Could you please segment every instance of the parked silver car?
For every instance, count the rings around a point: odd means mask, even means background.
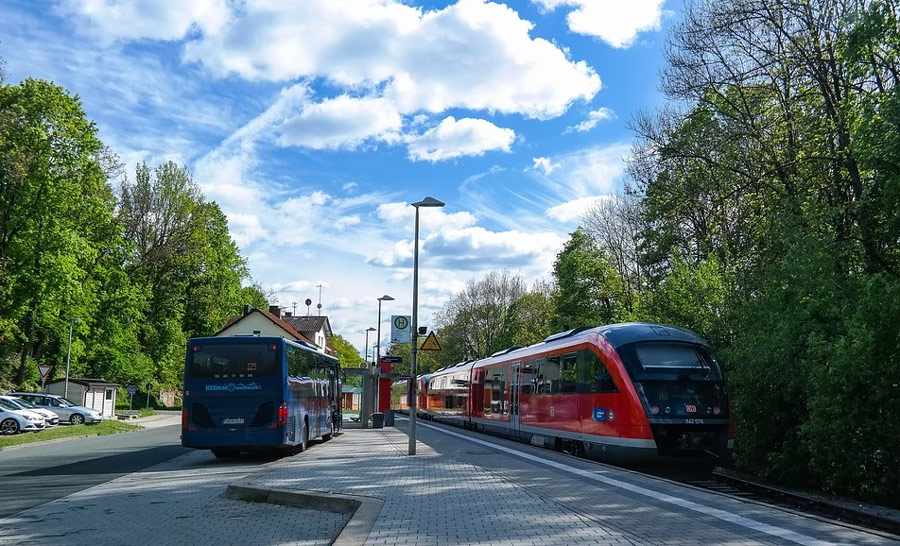
[[[59,417],[53,412],[47,409],[41,408],[23,399],[12,396],[0,396],[0,399],[11,403],[21,409],[27,410],[40,415],[44,418],[46,427],[52,427],[58,425],[59,421]]]
[[[91,424],[95,424],[102,421],[102,416],[96,410],[79,405],[65,398],[60,396],[42,393],[34,393],[12,392],[8,396],[14,396],[27,401],[41,408],[47,409],[55,413],[59,417],[60,421],[66,421],[75,425],[84,423]]]

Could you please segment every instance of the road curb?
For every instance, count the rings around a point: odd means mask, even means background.
[[[227,497],[252,502],[263,502],[342,513],[352,514],[350,519],[332,543],[336,546],[356,546],[364,544],[382,509],[385,501],[372,497],[312,491],[300,491],[266,487],[256,487],[249,484],[259,477],[251,475],[227,486]]]

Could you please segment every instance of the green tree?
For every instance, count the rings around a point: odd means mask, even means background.
[[[355,347],[348,341],[339,335],[336,334],[328,338],[328,345],[334,348],[337,352],[337,356],[343,368],[356,368],[365,361],[360,357]]]
[[[474,358],[481,358],[512,345],[510,322],[512,318],[510,314],[511,305],[525,293],[525,285],[521,276],[512,274],[507,271],[492,271],[482,279],[468,282],[463,290],[452,298],[436,316],[436,321],[443,345],[443,349],[437,357],[445,365],[451,364]]]
[[[509,331],[507,335],[511,345],[526,346],[541,341],[552,333],[551,325],[556,307],[552,285],[547,282],[536,282],[533,289],[523,295],[510,305],[508,327]]]
[[[122,183],[118,214],[132,249],[125,261],[126,270],[134,283],[141,287],[145,299],[139,341],[154,367],[154,380],[162,385],[176,386],[181,384],[183,347],[190,336],[209,335],[220,329],[228,317],[239,313],[243,304],[248,304],[258,296],[255,292],[243,290],[241,283],[248,275],[245,263],[229,234],[226,218],[216,204],[206,202],[187,169],[169,161],[153,169],[145,164],[137,166],[135,181]]]
[[[625,289],[622,281],[602,250],[598,248],[586,233],[579,229],[573,232],[555,261],[553,271],[558,290],[556,301],[556,311],[552,322],[554,331],[568,330],[574,327],[606,324],[620,321],[626,314],[624,300]]]
[[[61,361],[70,321],[76,317],[85,318],[78,330],[90,329],[96,308],[95,291],[107,277],[117,275],[116,251],[122,247],[120,231],[113,218],[113,197],[104,169],[109,154],[96,137],[96,128],[85,116],[78,99],[68,94],[63,88],[41,80],[27,79],[17,85],[3,85],[0,89],[0,318],[0,342],[4,347],[2,353],[19,355],[18,364],[2,373],[11,373],[12,382],[18,385],[37,378],[35,361],[57,363]]]
[[[263,309],[268,309],[270,301],[274,301],[266,292],[264,288],[258,283],[254,282],[249,285],[245,286],[241,289],[241,294],[240,298],[242,305],[249,305],[254,308]]]
[[[736,462],[745,469],[796,485],[822,484],[831,491],[895,504],[900,473],[894,441],[900,416],[896,404],[898,328],[900,269],[900,222],[896,213],[900,200],[900,43],[897,2],[877,1],[711,0],[689,4],[669,40],[662,87],[677,106],[637,120],[638,143],[630,169],[641,208],[640,260],[648,274],[648,288],[640,297],[642,314],[698,328],[716,345],[729,373],[738,450]]]

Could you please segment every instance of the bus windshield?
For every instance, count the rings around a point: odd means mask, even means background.
[[[189,357],[188,370],[188,375],[195,378],[249,378],[270,377],[277,374],[277,364],[278,346],[270,343],[224,343],[214,344],[194,345]]]

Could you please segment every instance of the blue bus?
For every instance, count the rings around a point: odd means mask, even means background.
[[[233,336],[227,337],[193,338],[188,341],[185,365],[182,423],[182,446],[210,450],[217,457],[237,456],[241,451],[282,448],[298,452],[305,449],[309,440],[317,438],[328,440],[342,427],[340,361],[301,343],[278,337]]]

